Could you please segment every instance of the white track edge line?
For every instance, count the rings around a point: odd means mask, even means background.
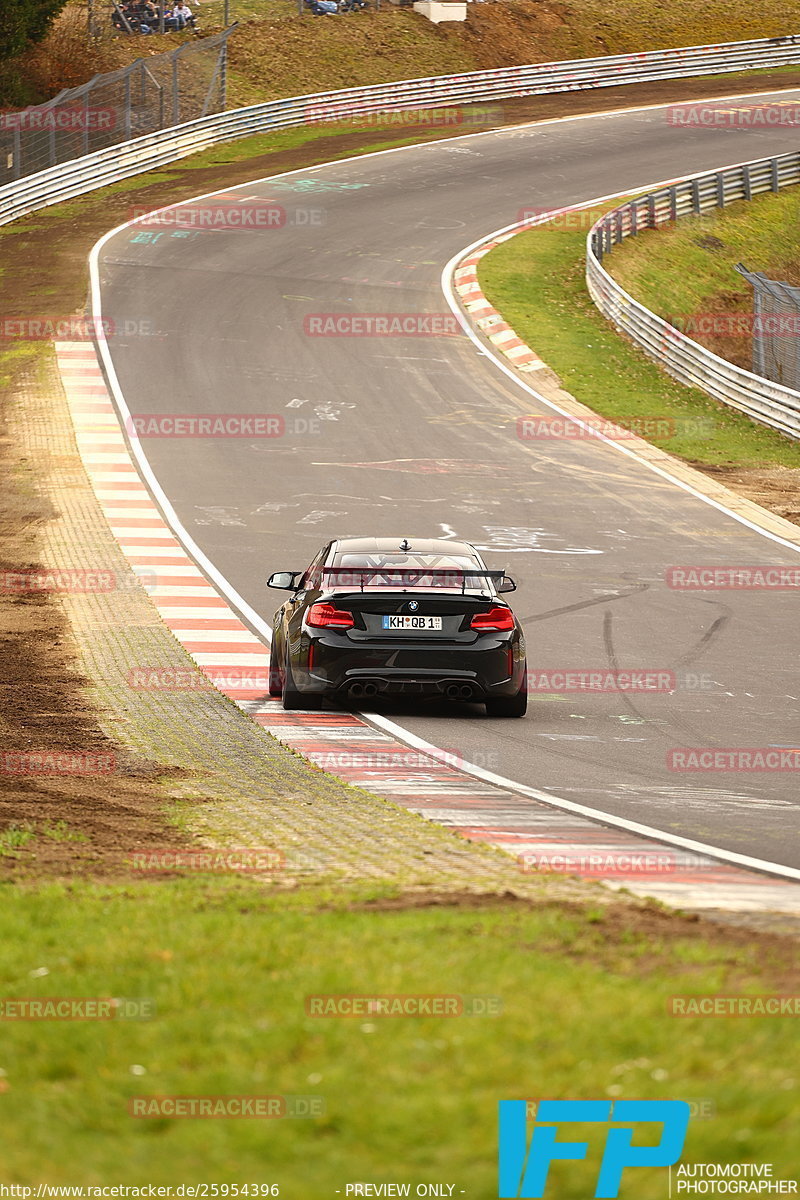
[[[462,772],[493,786],[517,793],[559,809],[590,819],[603,825],[609,825],[659,841],[701,853],[706,856],[771,875],[778,874],[788,879],[800,881],[800,869],[784,866],[732,851],[710,847],[706,844],[674,834],[661,832],[653,827],[600,811],[511,780],[475,765],[462,762],[457,769]],[[445,753],[422,738],[405,730],[390,719],[375,713],[361,713],[365,718],[411,747],[435,756]]]

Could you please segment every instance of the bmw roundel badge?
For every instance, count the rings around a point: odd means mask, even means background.
[[[411,600],[408,605],[409,611],[413,612],[417,611],[419,606],[417,600]]]

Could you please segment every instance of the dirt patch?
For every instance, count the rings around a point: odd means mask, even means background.
[[[13,593],[2,582],[0,593],[0,876],[63,876],[90,870],[104,876],[130,873],[122,865],[127,852],[145,847],[184,844],[185,838],[167,825],[163,813],[165,794],[154,782],[164,769],[124,751],[104,734],[88,701],[85,680],[75,670],[70,625],[56,595],[45,592]],[[32,467],[11,444],[5,425],[9,396],[0,400],[0,573],[43,569],[37,558],[37,530],[58,515],[37,488]],[[68,760],[70,769],[89,762],[101,770],[114,763],[114,775],[39,775],[40,761],[22,756],[53,755],[46,764],[51,771]]]
[[[502,893],[452,892],[404,892],[391,896],[374,898],[359,904],[348,905],[348,911],[397,912],[429,907],[480,910],[535,908],[538,914],[551,912],[555,918],[565,917],[578,923],[581,955],[595,962],[603,961],[603,946],[609,947],[616,962],[620,944],[633,938],[648,944],[647,966],[656,966],[675,958],[667,949],[677,941],[693,943],[708,941],[710,923],[702,914],[677,912],[598,889],[597,903],[591,906],[567,901],[533,900],[510,891]],[[784,932],[774,932],[774,914],[770,914],[771,928],[766,925],[759,937],[762,964],[768,973],[770,986],[790,994],[800,983],[800,967],[786,967],[797,959],[795,943],[800,927],[800,922],[788,918]],[[739,952],[751,952],[753,929],[749,918],[758,914],[747,914],[747,923],[723,922],[717,928],[715,913],[714,943],[730,950],[729,964],[735,968]],[[564,938],[554,929],[552,943],[543,940],[521,948],[531,951],[557,953],[564,951]],[[639,974],[643,968],[641,957],[635,957],[630,968]],[[658,946],[664,946],[664,956],[658,953]]]
[[[714,466],[690,462],[690,465],[717,480],[735,492],[790,521],[800,524],[800,469],[779,467],[766,469]]]

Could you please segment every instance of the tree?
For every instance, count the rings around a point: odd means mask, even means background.
[[[30,45],[40,41],[45,37],[53,20],[65,6],[68,0],[0,0],[0,62],[23,53]]]

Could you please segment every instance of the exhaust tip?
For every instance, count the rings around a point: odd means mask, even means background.
[[[363,685],[362,694],[366,697],[374,697],[378,692],[377,686],[373,683],[367,683]]]

